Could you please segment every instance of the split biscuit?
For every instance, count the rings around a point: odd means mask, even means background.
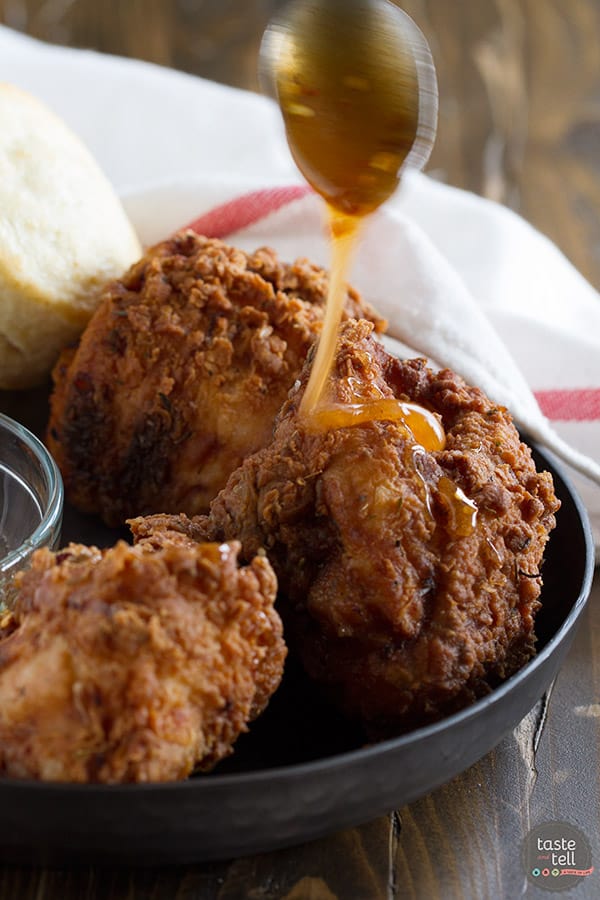
[[[96,306],[99,287],[128,268],[141,254],[140,243],[112,187],[85,146],[56,115],[29,94],[9,84],[0,84],[0,389],[30,387],[43,381],[61,350],[81,333]]]

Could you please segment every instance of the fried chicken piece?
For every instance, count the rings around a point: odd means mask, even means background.
[[[246,559],[264,547],[279,579],[280,605],[288,643],[299,654],[309,676],[321,683],[346,714],[365,723],[371,737],[388,736],[463,707],[519,668],[534,652],[534,617],[539,605],[543,551],[558,507],[550,474],[536,472],[530,451],[521,441],[508,413],[450,371],[432,372],[422,360],[399,361],[372,339],[370,323],[351,321],[342,328],[331,385],[332,401],[351,402],[359,386],[364,399],[397,398],[419,404],[441,417],[446,434],[446,449],[426,452],[400,423],[377,421],[314,433],[297,414],[309,367],[278,418],[272,443],[246,460],[212,504],[209,518],[171,517],[168,527],[194,539],[239,539]],[[151,516],[144,524],[143,537],[168,525],[165,518]]]
[[[73,544],[56,554],[44,549],[34,554],[32,568],[18,575],[16,607],[0,621],[0,775],[72,782],[127,782],[166,781],[185,777],[196,767],[206,770],[230,752],[237,737],[264,708],[281,679],[286,652],[279,618],[273,607],[277,583],[265,556],[255,558],[247,568],[237,568],[238,544],[199,544],[179,535],[173,540],[164,533],[159,544],[142,541],[134,548],[121,541],[108,551]]]
[[[303,259],[289,266],[278,261],[273,251],[263,248],[250,255],[216,240],[205,239],[188,230],[152,248],[122,279],[107,285],[95,314],[76,349],[66,351],[56,365],[47,443],[61,469],[69,501],[83,511],[99,513],[108,525],[119,525],[128,517],[153,512],[203,512],[242,459],[270,441],[275,416],[301,369],[308,350],[320,330],[327,287],[327,273]],[[346,313],[371,319],[381,331],[385,323],[349,288],[346,300]]]

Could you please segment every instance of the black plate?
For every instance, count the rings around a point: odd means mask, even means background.
[[[89,861],[128,865],[196,862],[256,853],[312,839],[342,828],[357,825],[412,801],[444,783],[486,754],[517,724],[548,688],[567,652],[590,591],[593,572],[594,548],[586,512],[553,457],[538,448],[535,452],[537,465],[551,470],[562,506],[548,548],[544,570],[543,606],[537,617],[539,655],[518,673],[479,702],[438,723],[371,747],[360,747],[361,736],[332,711],[291,665],[287,670],[284,683],[265,714],[237,744],[235,755],[210,774],[179,783],[111,786],[51,784],[0,779],[0,858],[10,862],[69,863]],[[97,523],[66,510],[65,537],[100,542],[113,536],[99,531]]]

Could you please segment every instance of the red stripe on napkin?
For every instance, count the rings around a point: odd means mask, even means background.
[[[546,390],[534,392],[543,414],[551,420],[566,421],[594,421],[600,419],[600,389],[587,389],[557,390]]]
[[[259,190],[236,198],[210,210],[191,223],[187,227],[199,234],[213,238],[223,238],[258,221],[293,201],[301,198],[308,194],[311,189],[308,185],[291,185],[287,186]]]

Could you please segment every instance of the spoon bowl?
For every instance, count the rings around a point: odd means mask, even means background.
[[[362,216],[378,208],[395,190],[405,167],[422,168],[429,157],[436,134],[438,97],[435,71],[427,40],[409,16],[389,0],[293,0],[269,24],[261,45],[259,71],[263,88],[279,102],[291,152],[304,177],[332,208],[347,215]]]

